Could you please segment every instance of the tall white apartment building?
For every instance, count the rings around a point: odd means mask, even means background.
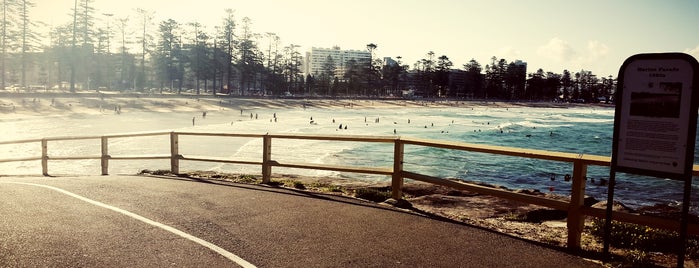
[[[371,55],[369,51],[355,50],[342,50],[337,46],[330,48],[319,48],[313,47],[306,55],[305,73],[310,75],[317,76],[321,74],[323,65],[327,60],[328,56],[332,58],[336,68],[334,73],[341,78],[346,69],[347,63],[351,60],[355,60],[359,66],[367,64],[371,59]]]

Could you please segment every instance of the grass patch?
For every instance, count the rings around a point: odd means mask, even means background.
[[[623,257],[623,261],[624,265],[632,267],[653,267],[655,264],[651,257],[650,258],[649,254],[643,251],[637,250],[633,250]]]
[[[646,258],[647,252],[677,253],[680,245],[679,236],[677,232],[654,228],[635,224],[612,221],[610,237],[610,245],[615,247],[633,250],[634,254],[630,254],[629,261],[636,262],[643,262]],[[594,219],[590,228],[590,233],[601,241],[604,239],[604,231],[605,219]],[[686,252],[691,258],[695,258],[699,257],[699,241],[698,237],[688,237],[686,245]]]

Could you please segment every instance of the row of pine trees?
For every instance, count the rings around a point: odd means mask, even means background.
[[[408,93],[414,96],[517,100],[578,100],[593,101],[610,96],[615,85],[613,77],[597,77],[589,71],[555,73],[538,70],[528,74],[522,65],[495,57],[484,67],[474,59],[457,69],[446,55],[437,56],[432,50],[411,66],[403,63],[400,56],[390,63],[376,57],[377,44],[371,43],[366,46],[373,58],[368,62],[348,61],[339,74],[336,59],[328,58],[319,74],[303,74],[303,57],[298,44],[282,44],[280,37],[274,33],[258,33],[253,31],[251,19],[244,17],[238,21],[232,9],[224,9],[220,25],[205,25],[195,22],[181,22],[174,19],[154,21],[154,11],[136,9],[125,17],[94,9],[94,0],[76,0],[64,24],[48,25],[31,19],[31,10],[36,4],[30,0],[2,0],[2,56],[0,87],[18,90],[95,90],[104,89],[201,94],[341,96],[404,96]]]

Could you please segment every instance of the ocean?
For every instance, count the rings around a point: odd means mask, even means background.
[[[312,108],[238,110],[234,109],[208,111],[205,118],[201,112],[182,112],[166,113],[125,111],[119,114],[108,111],[100,115],[79,114],[11,119],[0,119],[0,141],[63,136],[84,136],[153,131],[179,131],[249,133],[255,134],[274,133],[299,133],[308,134],[400,136],[432,139],[607,156],[611,155],[614,109],[601,107],[548,108],[517,107],[501,108],[478,106],[471,108],[376,108],[368,109],[336,108],[332,109]],[[531,189],[563,195],[570,195],[571,182],[563,180],[566,174],[572,174],[573,164],[415,146],[405,146],[405,169],[426,175],[480,182],[515,189]],[[273,158],[277,161],[388,167],[392,166],[392,144],[295,140],[273,140]],[[631,207],[661,204],[675,206],[681,204],[684,183],[680,181],[618,173],[614,199]],[[180,153],[184,155],[199,155],[232,158],[238,160],[261,161],[262,139],[193,137],[185,136],[180,139]],[[109,145],[111,155],[169,154],[168,136],[158,136],[129,139],[113,139]],[[49,155],[57,156],[82,155],[100,155],[99,140],[49,142]],[[100,174],[99,160],[82,160],[78,161],[49,161],[49,173],[71,175]],[[110,174],[133,174],[143,169],[169,169],[169,160],[147,160],[143,161],[110,161]],[[182,161],[181,171],[204,170],[249,174],[261,174],[260,167],[252,166]],[[598,182],[609,178],[609,168],[589,166],[586,194],[601,200],[606,200],[607,187]],[[391,180],[386,177],[324,171],[274,168],[272,173],[353,178],[365,180]],[[0,163],[0,175],[42,174],[39,161]],[[35,143],[16,145],[0,145],[0,159],[40,155],[40,145]],[[692,212],[699,211],[698,198],[693,198]]]

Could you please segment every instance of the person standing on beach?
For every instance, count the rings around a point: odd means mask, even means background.
[[[193,117],[192,120],[192,126],[195,126],[195,117]]]

